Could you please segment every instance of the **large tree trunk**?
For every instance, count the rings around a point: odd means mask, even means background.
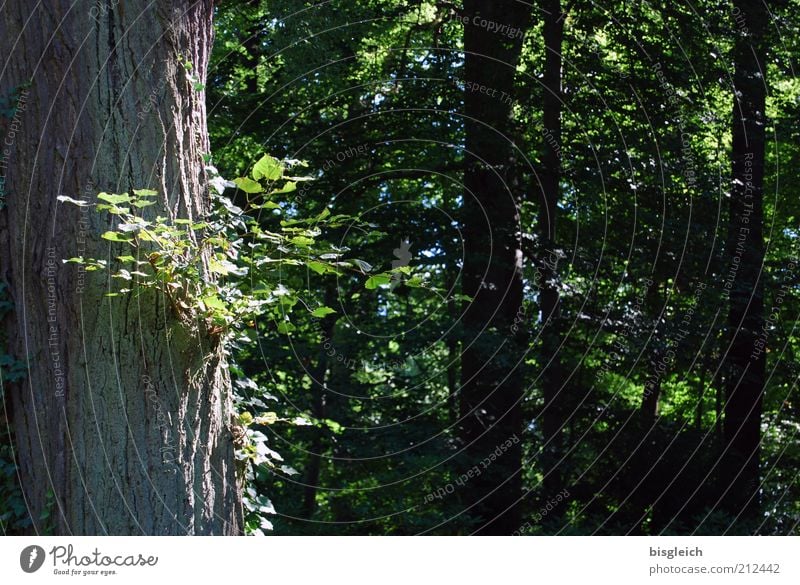
[[[563,474],[558,463],[564,452],[563,432],[569,413],[569,397],[565,385],[564,371],[559,353],[562,337],[561,332],[559,280],[556,229],[561,176],[562,46],[564,21],[560,0],[542,0],[543,33],[545,50],[545,67],[543,75],[543,112],[541,169],[538,177],[541,196],[541,208],[539,216],[540,239],[543,251],[540,261],[540,303],[543,328],[541,338],[540,359],[543,367],[541,375],[544,401],[544,408],[541,415],[544,446],[542,453],[544,500],[551,498],[563,488]]]
[[[127,0],[119,3],[82,0],[52,0],[46,3],[11,0],[2,6],[0,94],[30,81],[27,102],[13,145],[7,177],[6,209],[0,214],[2,245],[2,278],[9,283],[16,311],[7,328],[11,351],[28,363],[28,378],[12,388],[13,417],[22,487],[37,531],[51,530],[58,534],[236,534],[242,531],[240,496],[236,486],[231,425],[232,408],[229,379],[220,342],[198,322],[197,327],[180,324],[168,303],[156,293],[105,298],[106,288],[119,286],[105,274],[88,273],[60,259],[79,255],[111,259],[127,251],[98,237],[113,225],[106,215],[56,201],[59,194],[94,201],[97,191],[124,192],[132,188],[154,188],[162,194],[147,214],[199,219],[210,205],[202,155],[209,152],[203,90],[187,77],[203,82],[212,40],[212,1]],[[39,520],[50,507],[50,523]]]
[[[726,403],[724,409],[724,431],[727,455],[722,475],[727,492],[724,502],[731,513],[738,514],[745,510],[752,512],[756,507],[759,482],[759,450],[762,401],[765,379],[765,349],[758,344],[764,325],[762,272],[764,257],[763,228],[763,189],[765,145],[766,47],[769,20],[766,3],[735,0],[733,14],[735,27],[734,66],[734,97],[732,139],[732,160],[733,182],[731,191],[728,248],[731,267],[724,284],[729,291],[729,317],[730,345],[727,352],[726,385]]]
[[[512,190],[514,158],[509,131],[515,71],[521,48],[521,33],[510,38],[498,31],[524,27],[530,16],[530,7],[513,0],[489,3],[477,0],[465,0],[464,6],[466,152],[465,163],[463,292],[473,298],[464,316],[465,336],[462,357],[460,415],[469,464],[478,466],[480,475],[469,480],[463,500],[476,504],[468,511],[481,519],[480,534],[509,534],[519,528],[519,500],[521,496],[521,416],[523,336],[521,323],[517,324],[522,308],[521,246],[518,203]]]

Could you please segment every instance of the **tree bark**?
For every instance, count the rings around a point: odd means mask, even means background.
[[[202,218],[209,209],[209,199],[202,155],[209,152],[202,88],[212,41],[212,0],[96,2],[85,0],[53,0],[45,4],[11,0],[2,6],[4,30],[0,40],[5,66],[0,72],[0,94],[30,82],[25,109],[13,143],[6,178],[6,209],[0,213],[1,277],[8,282],[16,311],[8,327],[9,348],[28,363],[28,378],[10,389],[21,485],[37,532],[51,531],[57,534],[238,534],[242,531],[241,498],[236,486],[231,421],[233,413],[229,377],[221,343],[202,326],[182,325],[162,296],[152,293],[106,298],[104,292],[120,287],[107,274],[88,272],[60,260],[75,256],[113,259],[129,251],[98,237],[114,225],[107,215],[56,201],[61,194],[95,203],[97,191],[124,192],[135,187],[159,190],[159,203],[145,210],[146,217]],[[40,520],[50,507],[52,524]]]
[[[542,0],[543,35],[545,50],[545,67],[543,75],[543,110],[541,171],[538,178],[541,197],[539,220],[540,239],[543,252],[540,261],[540,302],[542,326],[540,357],[543,369],[541,374],[544,403],[541,420],[544,443],[542,454],[544,501],[555,496],[563,487],[563,473],[557,464],[564,451],[563,433],[569,413],[568,396],[559,351],[561,341],[560,304],[557,240],[556,230],[561,177],[562,47],[564,18],[560,0]]]
[[[648,425],[653,425],[657,419],[664,378],[668,375],[668,363],[665,359],[669,351],[667,327],[664,317],[669,296],[666,283],[666,277],[656,272],[652,277],[653,283],[648,287],[646,295],[647,310],[652,319],[650,341],[651,353],[648,363],[649,370],[646,374],[641,407],[640,411],[644,422]]]
[[[325,348],[326,343],[332,343],[335,327],[338,320],[337,314],[331,314],[320,321],[322,337],[318,351],[316,367],[311,371],[313,400],[312,407],[313,416],[318,420],[324,420],[327,416],[326,408],[327,380],[329,368],[329,357],[328,352]],[[317,494],[320,484],[323,454],[327,447],[327,441],[321,428],[316,430],[309,451],[309,460],[307,465],[304,492],[303,510],[306,517],[312,519],[317,509]],[[328,283],[325,290],[324,306],[335,306],[338,290],[334,283]]]
[[[465,0],[464,5],[465,88],[464,109],[466,118],[465,191],[463,210],[464,263],[462,277],[462,290],[473,299],[465,312],[459,409],[461,428],[469,465],[478,467],[481,474],[469,481],[467,500],[474,504],[468,512],[480,517],[480,534],[509,534],[519,528],[520,518],[518,502],[521,496],[521,414],[523,337],[521,323],[517,324],[522,308],[522,258],[518,203],[512,188],[514,172],[514,154],[509,136],[515,72],[521,49],[521,31],[530,18],[530,7],[514,0],[488,3],[476,0]],[[516,28],[520,33],[514,36],[499,33]],[[494,31],[480,24],[485,21],[495,23]]]
[[[763,180],[764,176],[766,75],[766,46],[769,20],[767,3],[734,0],[732,13],[735,27],[733,124],[732,131],[732,165],[733,181],[731,190],[728,247],[730,266],[725,285],[729,293],[728,325],[730,337],[726,363],[726,403],[724,409],[724,436],[726,451],[723,473],[725,496],[722,504],[733,514],[752,513],[757,507],[757,495],[759,483],[759,450],[762,403],[765,379],[766,349],[759,346],[759,339],[764,329],[763,282],[761,275],[764,265],[763,220]]]

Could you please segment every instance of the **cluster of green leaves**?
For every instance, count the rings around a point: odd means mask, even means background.
[[[127,253],[115,256],[111,277],[123,283],[123,287],[105,294],[110,297],[154,289],[164,294],[178,315],[188,322],[203,321],[211,331],[238,331],[252,325],[256,318],[268,314],[276,321],[279,333],[291,331],[289,314],[300,299],[280,281],[280,270],[285,267],[305,265],[317,272],[339,273],[345,269],[363,270],[363,265],[341,260],[345,250],[318,241],[323,226],[336,227],[354,218],[342,215],[332,216],[327,209],[312,220],[280,219],[274,229],[265,228],[264,211],[279,219],[282,211],[280,196],[295,190],[298,182],[311,179],[287,175],[289,167],[303,165],[300,161],[283,162],[265,154],[255,163],[249,176],[237,178],[231,184],[215,175],[211,183],[218,188],[211,213],[199,220],[163,216],[146,217],[145,209],[156,204],[158,192],[148,189],[136,189],[123,194],[100,193],[95,208],[116,218],[114,228],[102,234],[102,239],[125,246]],[[110,266],[106,259],[75,257],[63,261],[83,265],[87,271],[104,270]],[[226,186],[235,187],[247,195],[245,208],[239,207],[221,193]],[[58,200],[81,206],[92,205],[63,195]],[[332,309],[313,308],[309,311],[317,316]]]
[[[312,424],[302,416],[291,419],[281,418],[274,412],[266,412],[254,417],[249,410],[243,410],[239,416],[239,422],[244,431],[243,446],[237,450],[236,457],[243,474],[244,485],[243,500],[246,533],[252,535],[263,535],[265,530],[272,530],[273,526],[267,516],[276,514],[275,509],[269,497],[256,489],[255,474],[261,469],[269,472],[276,470],[287,476],[298,475],[297,471],[285,463],[282,455],[270,447],[268,438],[261,429],[277,423],[286,423],[292,425],[307,425]]]

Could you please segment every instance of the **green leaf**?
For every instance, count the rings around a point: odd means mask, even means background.
[[[97,204],[96,208],[98,212],[103,211],[108,211],[110,214],[117,215],[128,213],[128,209],[122,208],[118,206],[114,205],[104,204]]]
[[[339,434],[343,429],[342,425],[335,421],[331,419],[324,419],[322,422],[333,432]]]
[[[261,193],[263,191],[263,187],[256,181],[245,177],[235,178],[233,181],[239,189],[246,193],[253,194]]]
[[[280,204],[270,201],[266,201],[266,202],[256,205],[253,206],[254,209],[276,209],[280,208]]]
[[[255,163],[251,176],[256,180],[263,178],[265,178],[270,181],[274,181],[280,179],[283,174],[283,166],[280,161],[268,155],[265,155]]]
[[[134,189],[133,192],[136,195],[140,197],[152,197],[158,195],[158,191],[153,190],[149,189]]]
[[[365,284],[365,288],[372,290],[378,288],[379,286],[389,284],[391,281],[391,276],[384,274],[379,274],[369,278]]]
[[[295,236],[289,240],[291,243],[301,247],[307,247],[315,243],[315,239],[304,236]]]
[[[283,334],[287,334],[295,330],[296,328],[292,323],[287,321],[282,321],[284,322],[279,323],[277,327],[277,332]]]
[[[323,274],[330,268],[327,264],[317,261],[310,261],[306,263],[307,267],[318,274]]]
[[[224,302],[216,295],[211,295],[201,299],[203,303],[207,309],[226,310],[226,306]]]
[[[290,181],[285,184],[279,189],[271,191],[269,195],[279,194],[283,194],[292,192],[296,190],[297,184],[298,183]]]
[[[287,311],[292,309],[298,302],[298,298],[292,295],[287,296],[283,296],[279,297],[279,301],[278,301],[281,306],[283,310]]]
[[[219,260],[212,258],[209,262],[209,268],[211,272],[225,276],[233,273],[237,273],[238,269],[236,265],[226,260]]]
[[[102,238],[109,241],[130,243],[132,239],[122,235],[117,232],[111,231],[107,231],[101,235],[101,239]]]
[[[319,318],[323,318],[330,314],[336,313],[336,311],[326,306],[323,306],[316,309],[311,313],[313,317]]]
[[[267,425],[274,424],[278,419],[278,415],[274,412],[267,412],[255,418],[254,421],[256,424]]]
[[[98,194],[97,198],[108,203],[115,205],[122,203],[127,203],[131,201],[130,195],[124,194],[111,194],[103,192]]]

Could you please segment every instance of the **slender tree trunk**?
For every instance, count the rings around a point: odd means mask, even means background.
[[[734,94],[732,140],[732,160],[733,182],[731,191],[728,248],[731,267],[726,285],[730,284],[728,328],[730,333],[726,373],[726,402],[724,410],[724,437],[727,450],[727,459],[723,475],[727,491],[724,503],[731,513],[752,512],[756,509],[759,480],[759,451],[762,402],[765,379],[765,352],[757,343],[764,326],[763,289],[764,248],[763,237],[763,188],[765,144],[766,48],[769,19],[767,3],[735,0],[733,6],[735,43],[734,48]]]
[[[448,397],[447,401],[448,409],[448,424],[457,426],[459,418],[459,402],[458,398],[459,392],[459,361],[460,351],[458,335],[452,330],[447,333],[446,345],[447,347],[447,370],[446,374],[447,380]],[[450,322],[453,324],[458,322],[459,314],[458,316],[459,303],[452,299],[447,302],[447,309]],[[448,278],[447,291],[455,291],[458,275],[457,270],[452,270]]]
[[[522,28],[529,20],[530,8],[514,0],[488,3],[476,0],[465,0],[464,7],[466,164],[463,214],[464,260],[462,285],[464,293],[473,299],[465,313],[461,376],[460,418],[469,464],[479,467],[480,475],[470,480],[464,500],[476,504],[468,511],[481,519],[480,534],[509,534],[520,526],[518,501],[521,496],[521,406],[522,386],[521,363],[524,336],[515,323],[522,309],[521,244],[518,203],[512,190],[513,154],[509,132],[515,72],[521,49]],[[512,37],[497,31],[504,26],[521,31]],[[496,31],[480,25],[481,20],[495,23]]]
[[[649,343],[653,347],[648,364],[649,368],[646,379],[640,411],[644,422],[649,425],[654,424],[658,415],[663,379],[668,375],[667,364],[664,360],[668,350],[665,318],[663,318],[664,309],[668,298],[666,282],[661,276],[656,274],[653,278],[653,282],[646,293],[648,314],[652,316],[652,332]]]
[[[539,227],[543,253],[540,294],[540,303],[543,328],[541,338],[542,385],[544,400],[542,415],[542,427],[545,444],[542,453],[544,500],[551,498],[563,488],[563,474],[557,465],[564,452],[564,432],[569,409],[564,372],[559,354],[561,341],[560,302],[556,224],[560,194],[561,164],[562,63],[563,19],[560,0],[541,0],[545,52],[545,67],[543,75],[543,119],[542,138],[543,150],[539,180],[541,192],[541,208],[539,218]]]
[[[240,494],[236,486],[231,426],[232,408],[229,378],[220,341],[199,322],[196,327],[181,324],[162,297],[153,293],[106,298],[104,292],[119,285],[104,274],[86,272],[60,260],[75,256],[113,259],[127,251],[98,237],[113,225],[106,215],[56,201],[60,194],[93,202],[98,191],[124,192],[132,188],[154,188],[161,194],[158,204],[145,210],[147,214],[200,219],[209,209],[202,154],[209,153],[203,92],[186,75],[203,82],[212,40],[212,2],[54,0],[44,3],[14,0],[4,3],[0,48],[5,65],[0,71],[0,94],[30,81],[25,109],[12,146],[7,179],[7,208],[0,213],[1,277],[9,283],[16,314],[8,329],[10,349],[28,363],[28,378],[10,389],[21,483],[37,531],[51,530],[59,534],[238,534],[242,529]],[[49,506],[54,523],[48,527],[38,519]]]
[[[707,373],[706,362],[704,361],[699,374],[698,389],[697,391],[698,401],[695,411],[695,427],[698,431],[702,430],[702,424],[704,412],[704,400],[706,388],[706,377]]]
[[[317,365],[312,374],[313,414],[316,419],[321,420],[326,419],[326,379],[329,367],[329,357],[325,345],[332,342],[337,316],[333,314],[322,319],[320,323],[323,337],[318,353]],[[317,508],[316,497],[320,480],[322,461],[322,453],[325,449],[325,440],[322,429],[317,429],[310,448],[309,461],[306,472],[303,509],[307,518],[312,518]],[[325,306],[334,306],[338,292],[336,286],[329,284],[325,291]]]
[[[715,415],[714,434],[718,445],[722,444],[723,438],[722,424],[723,418],[723,413],[724,391],[722,380],[719,380],[720,376],[714,376],[712,379],[711,384],[715,392]]]
[[[316,433],[312,441],[309,456],[309,460],[306,471],[303,507],[304,513],[307,518],[312,518],[317,508],[316,497],[321,475],[322,453],[324,449],[324,440],[321,429],[317,429]],[[314,417],[322,421],[326,415],[325,378],[327,374],[328,366],[327,356],[323,349],[320,353],[320,362],[313,375],[314,382],[313,387],[314,394],[312,410]]]
[[[261,23],[255,21],[248,29],[247,36],[242,43],[246,53],[245,63],[249,71],[246,79],[247,97],[253,99],[260,99],[258,96],[258,69],[262,50],[260,42],[260,37]],[[248,9],[256,9],[261,0],[248,0]]]

